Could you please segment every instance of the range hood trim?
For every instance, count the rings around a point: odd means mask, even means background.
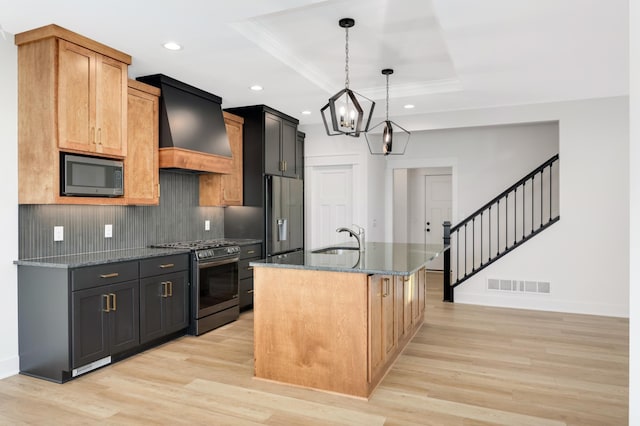
[[[159,168],[199,173],[216,173],[227,174],[231,173],[232,163],[231,151],[221,106],[222,98],[210,93],[162,74],[146,75],[135,79],[161,89],[160,104],[160,113]],[[191,143],[193,139],[185,139],[184,132],[175,134],[170,124],[175,117],[176,103],[185,111],[184,104],[189,104],[193,95],[193,116],[201,120],[197,124],[206,121],[206,126],[199,126],[208,130],[204,135],[207,139],[212,134],[211,140],[215,140],[214,146],[201,144],[206,139],[196,139],[196,144]],[[203,110],[207,113],[209,118],[203,119]],[[205,152],[209,146],[213,152]]]

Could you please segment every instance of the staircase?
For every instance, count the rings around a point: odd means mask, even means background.
[[[443,295],[444,301],[454,302],[454,289],[465,281],[512,251],[559,220],[559,155],[556,154],[501,193],[458,224],[452,227],[449,222],[444,222],[444,244],[450,248],[443,253],[444,271],[452,271],[443,275]]]

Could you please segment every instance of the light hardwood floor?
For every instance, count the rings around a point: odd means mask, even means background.
[[[19,375],[0,380],[0,424],[198,424],[221,425],[265,424],[274,425],[433,425],[626,425],[628,413],[628,323],[627,319],[483,307],[441,303],[440,273],[429,273],[428,305],[423,326],[368,401],[252,379],[252,312],[243,313],[238,321],[198,337],[187,336],[88,374],[62,385]]]

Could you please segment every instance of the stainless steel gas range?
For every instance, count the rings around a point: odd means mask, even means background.
[[[190,318],[189,334],[199,335],[237,319],[239,315],[238,297],[239,293],[238,289],[239,283],[238,266],[240,247],[230,242],[222,240],[199,240],[193,241],[159,244],[151,247],[185,249],[190,249],[190,283],[191,287],[190,296]]]

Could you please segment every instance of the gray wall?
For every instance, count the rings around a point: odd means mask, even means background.
[[[221,238],[224,236],[224,209],[219,207],[198,207],[198,176],[193,174],[160,171],[160,185],[161,193],[159,206],[98,206],[76,205],[19,205],[19,258],[24,259],[118,249],[143,247],[155,243]],[[64,241],[53,242],[53,228],[59,225],[64,226]],[[113,238],[104,238],[104,224],[113,224]],[[210,231],[205,231],[204,220],[210,220],[211,226]]]

